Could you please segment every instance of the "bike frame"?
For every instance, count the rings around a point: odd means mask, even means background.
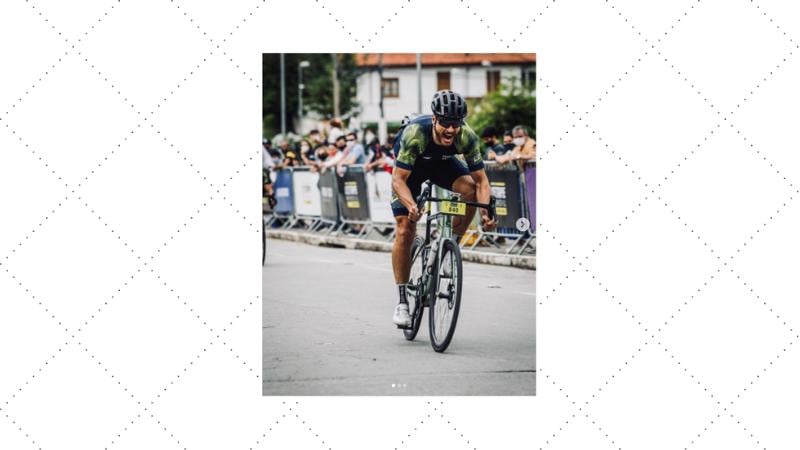
[[[442,247],[447,239],[452,239],[452,215],[439,212],[434,214],[428,213],[426,220],[426,227],[425,238],[420,250],[424,263],[422,276],[424,281],[422,284],[426,288],[424,293],[428,294],[429,286],[427,286],[433,274],[428,273],[434,266],[433,262],[442,252]],[[424,188],[417,200],[418,209],[421,210],[425,203],[444,202],[460,203],[469,206],[488,209],[490,217],[494,218],[496,214],[495,209],[495,201],[494,197],[490,197],[490,202],[486,204],[460,200],[456,198],[449,199],[432,197],[432,184],[429,180],[424,183]],[[438,235],[432,239],[431,223],[437,222]],[[423,295],[426,299],[422,306],[428,306],[427,295]]]
[[[456,198],[450,199],[431,197],[432,185],[431,181],[425,181],[425,186],[417,201],[419,211],[426,202],[436,203],[444,201],[463,204],[474,207],[488,209],[491,218],[496,217],[495,206],[495,201],[494,197],[490,197],[490,204],[485,204],[460,200]],[[439,237],[436,239],[447,239],[452,238],[452,215],[439,212],[434,214],[428,214],[426,221],[426,234],[424,244],[427,245],[431,243],[431,223],[436,222],[439,226]]]

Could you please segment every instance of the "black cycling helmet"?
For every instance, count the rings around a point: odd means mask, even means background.
[[[439,118],[443,118],[449,120],[463,120],[467,115],[467,104],[463,97],[456,93],[450,90],[443,90],[435,93],[431,103],[431,107],[433,115]]]

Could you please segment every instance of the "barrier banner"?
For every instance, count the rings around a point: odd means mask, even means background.
[[[524,171],[525,179],[525,196],[527,200],[528,213],[528,217],[530,221],[530,228],[532,233],[535,232],[536,224],[536,162],[526,163]]]
[[[392,189],[392,175],[385,171],[366,173],[366,184],[368,193],[369,213],[370,219],[374,222],[394,223],[394,218],[391,207]]]
[[[277,201],[274,212],[281,215],[291,215],[294,211],[294,206],[292,184],[293,173],[291,169],[284,169],[276,172],[275,180],[273,184],[273,191]]]
[[[522,215],[521,187],[519,171],[516,166],[500,166],[493,164],[485,164],[487,176],[490,182],[491,192],[496,199],[497,224],[498,228],[509,228],[516,232],[516,222]]]
[[[318,182],[318,187],[320,194],[320,205],[321,215],[323,219],[335,222],[339,222],[339,212],[337,198],[337,182],[335,173],[329,170],[325,173],[319,175]]]
[[[346,171],[343,176],[338,177],[339,195],[339,203],[341,210],[342,216],[345,220],[360,221],[364,221],[369,220],[369,209],[365,176],[363,169],[359,167],[348,166]]]
[[[319,177],[318,173],[312,173],[306,168],[295,168],[293,176],[293,190],[295,214],[314,217],[321,216],[321,194],[318,185],[319,181]]]

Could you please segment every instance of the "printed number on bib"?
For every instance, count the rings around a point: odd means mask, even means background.
[[[440,210],[443,214],[463,216],[466,215],[466,204],[462,203],[446,201],[442,201],[440,204]]]

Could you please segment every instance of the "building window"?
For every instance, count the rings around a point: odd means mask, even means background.
[[[383,78],[381,81],[381,86],[384,99],[385,98],[394,98],[399,97],[399,78]]]
[[[437,72],[437,90],[449,90],[451,85],[451,75],[449,71],[443,72]]]
[[[523,78],[523,85],[529,89],[533,90],[535,89],[536,75],[535,68],[533,69],[524,69],[522,72]]]
[[[494,70],[490,70],[486,72],[487,76],[487,89],[486,87],[487,93],[492,92],[498,89],[500,84],[500,71]]]

